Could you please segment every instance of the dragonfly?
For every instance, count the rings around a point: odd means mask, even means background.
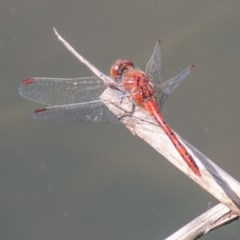
[[[109,111],[100,97],[101,93],[107,88],[119,91],[123,97],[131,99],[133,106],[137,106],[143,109],[149,113],[163,130],[190,169],[198,176],[201,176],[199,168],[195,161],[182,142],[167,123],[162,115],[161,110],[163,104],[167,98],[180,84],[189,74],[195,66],[193,65],[188,67],[174,77],[162,83],[161,48],[160,41],[157,41],[154,51],[146,66],[145,72],[137,68],[132,61],[119,59],[114,62],[110,69],[110,76],[106,75],[99,70],[86,59],[75,51],[73,47],[60,36],[55,28],[54,31],[58,38],[72,54],[76,57],[92,71],[96,75],[91,77],[71,78],[51,78],[35,77],[23,80],[18,89],[21,96],[29,100],[43,104],[48,106],[34,110],[33,117],[37,119],[42,119],[64,121],[70,121],[75,120],[101,122],[101,121],[114,122],[119,119]]]

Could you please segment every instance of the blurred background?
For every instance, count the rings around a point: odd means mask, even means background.
[[[21,80],[34,76],[63,77],[80,77],[92,74],[67,52],[57,39],[52,30],[53,26],[84,56],[104,72],[108,73],[110,65],[117,58],[129,58],[143,69],[152,52],[157,39],[161,38],[163,55],[163,76],[166,81],[190,64],[195,64],[196,68],[191,75],[166,102],[163,112],[171,127],[234,177],[240,181],[239,164],[240,80],[240,26],[240,4],[238,0],[216,0],[208,1],[184,0],[178,1],[156,0],[140,1],[128,0],[115,1],[109,0],[70,0],[66,1],[46,0],[3,0],[0,4],[0,85],[0,150],[1,154],[0,181],[0,239],[39,240],[91,239],[140,240],[156,240],[165,238],[218,202],[173,166],[144,142],[133,135],[121,125],[72,122],[63,123],[46,121],[38,121],[31,118],[31,111],[42,106],[24,99],[18,95],[17,88]],[[240,233],[238,220],[209,234],[201,239],[237,239]]]

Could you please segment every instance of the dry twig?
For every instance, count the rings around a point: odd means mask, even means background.
[[[133,114],[129,115],[125,114],[131,112],[132,106],[131,100],[127,98],[122,99],[121,94],[118,92],[108,87],[101,96],[101,99],[112,112],[120,118],[123,123],[132,133],[137,135],[153,147],[158,152],[188,176],[222,203],[215,206],[200,216],[167,239],[195,239],[218,227],[237,219],[240,214],[240,183],[233,178],[198,150],[189,143],[183,139],[176,133],[177,137],[183,141],[187,150],[192,156],[199,167],[201,173],[201,177],[196,176],[188,167],[183,161],[181,156],[178,152],[162,129],[158,126],[153,118],[148,115],[148,113],[141,109],[137,109]],[[100,71],[74,50],[58,33],[54,28],[54,31],[58,38],[71,53],[91,70],[93,73],[104,81],[111,81],[111,79]]]

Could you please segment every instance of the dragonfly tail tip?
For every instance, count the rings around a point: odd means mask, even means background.
[[[160,46],[162,44],[162,40],[159,38],[157,41],[157,42]]]
[[[190,70],[192,70],[197,67],[195,65],[191,65],[190,68]]]

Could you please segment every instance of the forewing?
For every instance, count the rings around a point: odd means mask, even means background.
[[[20,85],[18,90],[20,95],[25,98],[42,104],[49,105],[60,105],[76,103],[85,102],[96,100],[106,87],[101,79],[97,77],[93,76],[94,77],[70,78],[46,78],[38,77],[24,80]]]

